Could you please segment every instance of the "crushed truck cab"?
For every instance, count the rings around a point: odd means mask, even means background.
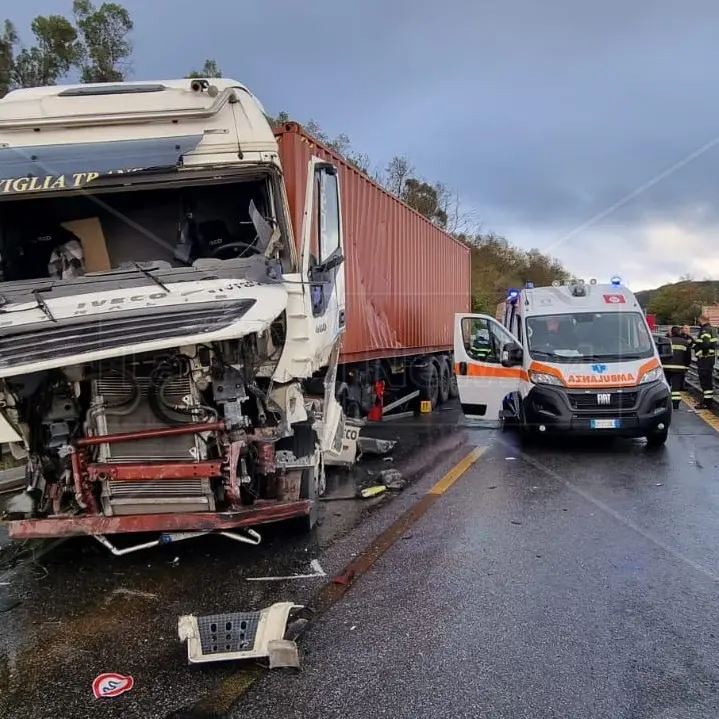
[[[162,543],[216,531],[239,541],[257,544],[258,533],[233,530],[296,516],[312,527],[324,481],[324,458],[341,449],[345,420],[334,394],[340,341],[345,328],[344,251],[338,171],[331,163],[313,155],[305,167],[304,215],[301,226],[293,227],[277,139],[256,96],[231,78],[59,86],[16,90],[0,101],[0,438],[27,467],[27,490],[6,507],[12,538],[91,535],[117,552],[106,535],[131,532],[158,532]]]
[[[664,376],[659,352],[637,300],[627,288],[617,283],[603,285],[577,281],[540,288],[528,287],[520,291],[512,291],[497,318],[475,314],[458,314],[455,318],[455,362],[460,401],[465,415],[484,420],[516,425],[526,440],[553,434],[645,437],[652,446],[666,442],[672,411],[670,391]]]

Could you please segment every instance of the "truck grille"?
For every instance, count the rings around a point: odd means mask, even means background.
[[[251,299],[236,302],[174,307],[170,310],[125,313],[121,311],[93,318],[62,320],[56,323],[44,323],[40,326],[5,328],[0,333],[0,367],[5,367],[93,352],[115,349],[124,345],[160,340],[177,336],[185,336],[208,333],[225,328],[241,318],[255,302]]]
[[[615,392],[597,392],[577,394],[569,394],[569,398],[572,408],[580,410],[602,410],[631,409],[636,405],[637,399],[637,392]],[[609,395],[609,403],[598,401],[603,396]]]

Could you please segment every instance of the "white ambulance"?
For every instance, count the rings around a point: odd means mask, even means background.
[[[671,352],[671,344],[663,339],[654,340],[639,302],[617,277],[609,284],[574,280],[535,289],[529,282],[525,289],[510,291],[501,320],[481,314],[459,314],[455,316],[455,368],[461,405],[465,416],[517,425],[525,441],[555,433],[592,434],[646,438],[649,445],[658,446],[666,442],[672,411],[670,392],[660,361]]]

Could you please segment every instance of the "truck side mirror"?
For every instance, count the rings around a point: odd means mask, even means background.
[[[341,248],[337,247],[324,262],[318,263],[311,268],[312,272],[316,274],[325,274],[340,266],[345,259]]]
[[[501,364],[505,367],[509,367],[520,366],[523,361],[523,350],[521,346],[515,342],[504,344],[501,355]]]

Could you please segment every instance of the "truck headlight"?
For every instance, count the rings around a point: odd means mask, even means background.
[[[534,371],[529,371],[529,377],[530,381],[535,384],[545,384],[559,386],[564,386],[563,380],[551,374]]]
[[[663,376],[663,370],[660,366],[646,372],[642,375],[640,379],[639,384],[644,384],[660,380]]]

